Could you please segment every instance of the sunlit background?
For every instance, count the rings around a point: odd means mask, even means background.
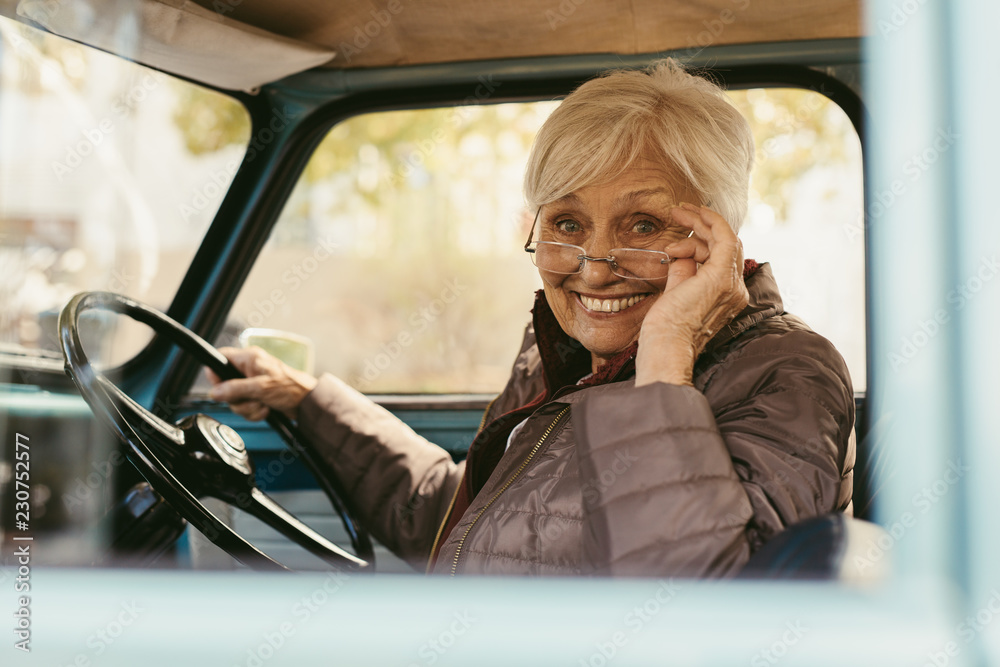
[[[245,327],[277,328],[308,336],[316,346],[316,372],[334,372],[367,393],[496,392],[502,388],[520,341],[539,279],[521,249],[531,220],[521,195],[521,179],[532,138],[557,101],[390,112],[356,117],[333,128],[313,155],[230,315],[220,343],[233,343]],[[55,352],[55,316],[71,295],[86,288],[124,292],[163,310],[168,306],[243,157],[250,137],[249,116],[232,99],[0,18],[4,52],[0,108],[0,344]],[[837,345],[851,368],[856,390],[865,388],[864,259],[860,141],[844,112],[817,92],[784,89],[732,91],[732,99],[751,122],[758,150],[748,217],[741,233],[748,257],[771,262],[788,308]],[[93,324],[105,363],[122,362],[143,347],[150,335],[140,325]]]

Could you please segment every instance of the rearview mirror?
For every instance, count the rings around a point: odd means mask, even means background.
[[[279,359],[289,366],[310,374],[314,373],[315,346],[311,339],[297,334],[280,330],[263,328],[247,328],[240,333],[239,340],[241,347],[258,346],[273,356]]]

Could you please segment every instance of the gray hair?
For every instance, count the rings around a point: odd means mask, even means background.
[[[545,122],[534,140],[525,175],[524,196],[533,210],[586,186],[607,182],[630,167],[644,150],[653,150],[701,197],[701,204],[717,210],[737,232],[747,214],[749,178],[754,156],[754,144],[749,124],[718,85],[702,77],[688,73],[677,61],[667,58],[654,63],[644,70],[615,69],[587,82],[570,94]]]

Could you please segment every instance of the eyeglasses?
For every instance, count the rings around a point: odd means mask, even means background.
[[[666,252],[634,248],[612,248],[607,257],[593,257],[587,256],[583,247],[575,245],[555,242],[541,241],[535,242],[531,241],[538,218],[537,214],[524,248],[525,252],[530,253],[533,264],[541,270],[563,274],[576,274],[582,272],[586,262],[607,262],[612,273],[623,278],[637,280],[659,280],[667,277],[671,260]]]

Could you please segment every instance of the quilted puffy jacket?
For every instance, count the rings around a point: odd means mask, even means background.
[[[754,267],[746,279],[750,299],[747,308],[711,340],[695,366],[694,387],[659,384],[634,387],[635,344],[590,377],[590,354],[562,332],[540,292],[530,327],[506,388],[490,406],[466,461],[455,464],[444,450],[426,441],[389,413],[332,376],[326,374],[300,407],[300,424],[340,476],[371,533],[398,555],[418,565],[433,556],[429,569],[437,573],[584,575],[725,576],[738,572],[754,550],[789,524],[834,510],[851,512],[854,435],[854,397],[846,365],[834,346],[795,317],[785,313],[769,266]],[[505,450],[512,429],[523,423]]]

